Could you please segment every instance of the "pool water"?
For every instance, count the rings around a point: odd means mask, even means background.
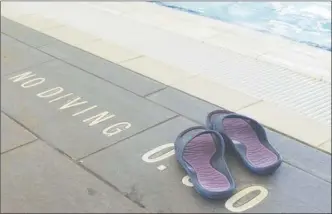
[[[231,23],[254,29],[260,31],[279,35],[295,41],[303,43],[330,51],[331,51],[331,2],[165,2],[153,1],[153,3],[212,18]]]

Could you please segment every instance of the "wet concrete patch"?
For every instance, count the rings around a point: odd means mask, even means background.
[[[108,186],[62,155],[48,146],[43,141],[38,141],[2,155],[1,156],[1,212],[6,213],[11,212],[18,213],[22,212],[27,213],[56,213],[60,212],[73,213],[93,212],[106,213],[114,212],[141,213],[146,211],[109,186]]]
[[[39,136],[44,140],[53,144],[73,158],[80,158],[135,134],[164,121],[176,116],[176,114],[162,107],[85,72],[58,60],[54,60],[36,67],[7,76],[2,78],[1,107],[7,114],[19,121]]]
[[[227,161],[237,185],[237,194],[242,191],[248,196],[251,188],[258,190],[251,198],[255,196],[259,203],[255,204],[254,200],[247,202],[244,198],[232,205],[231,201],[239,195],[234,195],[228,200],[211,201],[202,199],[190,186],[184,172],[180,167],[171,151],[173,142],[180,131],[196,124],[186,119],[179,117],[151,129],[124,141],[119,144],[83,159],[83,164],[88,168],[116,186],[122,191],[135,198],[153,212],[200,212],[205,213],[216,212],[221,213],[232,212],[242,208],[242,212],[284,212],[288,213],[295,212],[331,212],[330,202],[331,198],[330,192],[331,184],[285,163],[271,176],[258,176],[250,173],[232,153],[227,152]],[[256,196],[261,194],[267,193],[267,197]],[[104,167],[104,163],[109,163],[108,167]],[[150,152],[151,156],[145,156]]]

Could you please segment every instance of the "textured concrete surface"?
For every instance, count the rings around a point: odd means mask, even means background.
[[[127,89],[139,95],[143,96],[166,87],[164,85],[144,76],[131,71],[120,66],[112,62],[110,62],[94,55],[83,51],[79,49],[69,45],[62,42],[58,42],[39,48],[43,51],[65,61],[70,64],[86,71],[92,74],[102,78],[116,85]]]
[[[19,146],[32,142],[37,139],[35,136],[19,124],[14,121],[2,112],[1,113],[1,153],[11,150]]]
[[[99,57],[116,63],[148,78],[176,88],[214,104],[234,111],[238,111],[260,121],[264,125],[331,154],[329,145],[319,146],[331,139],[331,87],[330,78],[324,79],[322,72],[330,76],[330,53],[300,44],[296,44],[276,36],[267,35],[237,27],[221,22],[164,8],[145,2],[119,3],[52,3],[42,4],[36,3],[5,3],[1,9],[4,15],[10,19],[60,40],[60,45],[50,44],[45,47],[45,51],[61,56],[65,53],[60,50],[64,42],[79,49],[92,53]],[[129,84],[116,71],[122,70],[130,76],[135,76],[122,69],[107,72],[108,65],[102,65],[80,56],[80,51],[75,52],[67,60],[84,68],[88,71],[104,77],[120,87],[131,87],[135,89],[135,84]],[[141,95],[155,87],[148,81],[145,87],[135,93]],[[263,46],[263,48],[257,48],[252,52],[252,47]],[[177,27],[164,29],[164,25]],[[196,37],[197,29],[203,32]],[[211,42],[206,36],[216,39]],[[298,62],[289,62],[290,57]],[[217,96],[210,92],[219,92]],[[248,42],[250,45],[240,45]],[[285,51],[290,54],[283,55]],[[215,36],[213,32],[219,32]]]
[[[184,129],[204,122],[206,113],[219,107],[215,106],[172,88],[138,75],[134,72],[92,55],[58,42],[52,43],[36,48],[13,36],[1,35],[2,47],[2,56],[8,56],[8,60],[1,73],[1,133],[1,212],[122,212],[126,213],[139,212],[213,212],[230,213],[242,207],[242,212],[275,212],[279,213],[304,212],[331,212],[331,156],[268,129],[269,140],[280,152],[285,161],[276,173],[270,176],[256,176],[249,172],[231,152],[227,153],[227,161],[237,185],[236,193],[228,200],[213,201],[205,200],[194,191],[186,179],[184,171],[178,165],[171,150],[176,135]],[[229,201],[253,185],[262,190],[249,193],[230,207]],[[147,157],[143,155],[162,144],[168,147]],[[269,193],[255,204],[253,198],[259,199],[263,192]],[[94,70],[94,63],[99,66],[104,68]],[[20,60],[16,60],[16,55],[20,55]],[[17,50],[30,50],[18,53]]]
[[[121,191],[132,194],[152,212],[216,212],[220,213],[229,212],[224,206],[225,201],[214,202],[203,200],[193,189],[183,185],[181,181],[185,174],[176,161],[174,155],[157,162],[149,163],[142,160],[142,156],[147,152],[161,145],[173,142],[177,134],[181,131],[193,125],[198,125],[184,118],[180,117],[167,122],[149,130],[110,148],[93,155],[83,160],[83,164],[96,173],[100,175],[105,179],[118,187]],[[256,185],[264,187],[268,190],[268,195],[266,199],[247,212],[271,212],[275,213],[310,212],[325,212],[330,210],[331,199],[330,192],[331,184],[307,173],[284,162],[275,174],[271,176],[264,176],[260,177],[248,172],[248,171],[235,156],[229,153],[227,159],[228,165],[237,185],[237,191]],[[101,163],[104,162],[109,163],[109,167],[104,167]],[[161,165],[167,168],[163,170],[159,170]],[[168,150],[166,149],[159,153],[165,154]],[[273,139],[275,143],[278,143],[278,139]],[[120,161],[122,167],[117,167]],[[314,199],[311,195],[315,195]]]
[[[10,73],[31,67],[31,66],[39,64],[47,61],[51,59],[51,57],[33,48],[32,48],[25,44],[19,42],[15,39],[11,37],[1,34],[1,75]]]
[[[144,212],[145,210],[141,208],[108,185],[102,182],[92,175],[41,141],[37,141],[20,149],[14,150],[1,156],[1,212],[27,212],[31,213],[52,212],[64,212],[68,213],[83,212]]]
[[[2,18],[1,19],[1,32],[4,32],[8,35],[13,37],[17,40],[22,42],[30,46],[36,47],[40,47],[49,44],[56,42],[57,40],[51,37],[48,37],[42,34],[35,30],[28,28],[24,26],[13,23],[14,22],[8,19]]]
[[[322,152],[302,144],[297,141],[272,130],[266,129],[270,141],[281,153],[285,162],[286,161],[293,166],[296,166],[314,174],[327,181],[331,182],[331,156],[328,154],[322,154]],[[167,89],[154,93],[147,98],[175,112],[201,124],[205,124],[206,116],[209,112],[220,108],[207,102],[191,96],[173,88],[167,88]],[[331,143],[329,141],[325,144]]]
[[[58,60],[55,60],[2,78],[2,107],[4,111],[18,120],[31,129],[45,140],[50,142],[73,158],[77,159],[110,145],[144,130],[172,117],[176,114],[162,107],[99,78],[94,77],[90,74]],[[25,73],[26,72],[31,72],[36,75],[27,79],[15,82],[14,77]],[[37,85],[33,81],[31,88],[29,82],[34,80],[43,82]],[[60,87],[63,91],[54,95],[57,87]],[[15,94],[20,94],[25,96],[15,96]],[[45,98],[49,93],[52,95]],[[83,110],[93,108],[84,112]],[[55,91],[46,92],[53,89]],[[28,83],[27,87],[24,83]],[[68,94],[70,95],[62,98]]]

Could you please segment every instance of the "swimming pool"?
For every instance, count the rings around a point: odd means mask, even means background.
[[[208,17],[254,29],[260,31],[275,34],[303,43],[330,51],[331,51],[331,2],[163,2],[153,1],[153,3]]]

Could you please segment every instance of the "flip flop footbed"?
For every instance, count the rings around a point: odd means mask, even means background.
[[[194,170],[196,172],[198,181],[203,188],[212,192],[219,192],[228,190],[231,186],[229,181],[227,177],[216,169],[211,165],[211,160],[213,156],[216,152],[216,147],[213,138],[211,134],[203,134],[196,137],[190,141],[188,143],[184,149],[183,156],[184,159]]]
[[[224,140],[220,134],[212,130],[208,130],[204,127],[200,126],[190,128],[180,133],[175,142],[175,151],[177,160],[187,173],[196,191],[206,198],[213,199],[219,199],[227,197],[231,195],[235,188],[234,180],[231,175],[224,157],[225,147]]]
[[[231,146],[241,158],[244,163],[250,170],[259,174],[268,174],[274,172],[280,165],[282,161],[279,154],[268,141],[264,128],[256,121],[250,118],[231,112],[223,110],[217,110],[210,113],[207,118],[207,127],[220,133],[224,136],[227,147]]]
[[[246,158],[250,163],[250,164],[256,168],[264,168],[275,164],[278,162],[278,158],[276,154],[270,150],[264,145],[260,141],[255,131],[247,122],[240,118],[225,118],[223,121],[224,133],[232,140],[235,145],[240,144],[245,146],[245,154]]]

